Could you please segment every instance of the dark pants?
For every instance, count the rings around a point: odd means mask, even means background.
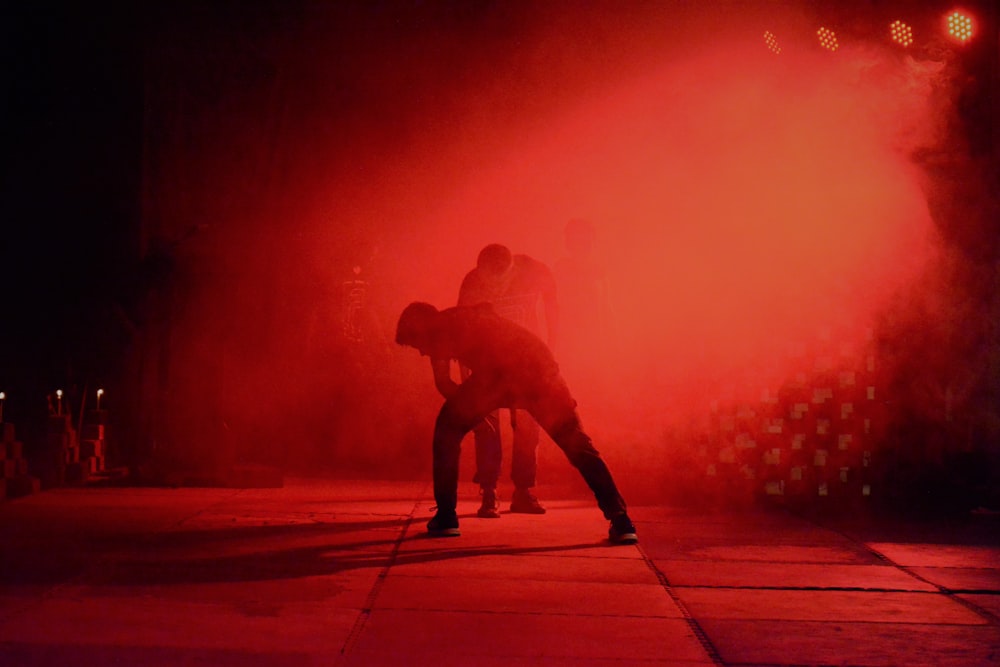
[[[587,434],[582,429],[576,410],[576,404],[562,378],[556,375],[546,379],[535,378],[518,386],[501,378],[482,376],[473,373],[459,387],[455,394],[444,402],[436,421],[433,440],[433,460],[434,494],[439,512],[454,511],[456,507],[461,443],[464,436],[491,413],[507,405],[525,409],[563,451],[572,465],[577,468],[595,496],[599,507],[607,519],[625,510],[626,506],[606,465]]]
[[[526,410],[510,409],[513,435],[511,462],[511,479],[517,489],[529,489],[535,487],[537,468],[537,449],[541,428]],[[500,417],[502,410],[497,410],[492,412],[473,429],[476,455],[476,474],[473,480],[485,488],[495,489],[500,476],[502,464],[502,446]]]

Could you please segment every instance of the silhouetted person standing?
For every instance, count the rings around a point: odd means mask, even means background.
[[[544,263],[522,254],[514,255],[507,247],[499,244],[489,244],[480,251],[475,268],[465,275],[459,291],[458,306],[491,303],[499,315],[525,327],[540,337],[545,337],[551,347],[555,340],[558,323],[558,310],[554,275]],[[513,435],[511,463],[511,478],[515,486],[510,507],[510,512],[540,514],[546,512],[533,493],[537,472],[537,450],[540,434],[539,426],[526,412],[512,408],[510,412]],[[502,463],[502,446],[500,424],[500,410],[495,410],[473,429],[476,449],[476,481],[481,487],[482,503],[477,515],[486,518],[499,518],[496,490]]]
[[[461,441],[467,433],[493,411],[506,406],[521,408],[529,413],[563,451],[591,489],[604,516],[610,520],[609,539],[617,543],[635,543],[637,538],[625,504],[604,461],[581,426],[574,400],[549,349],[542,340],[525,328],[497,314],[491,305],[461,306],[439,311],[431,304],[416,302],[404,309],[397,326],[396,343],[415,348],[430,358],[436,387],[446,399],[436,419],[433,438],[433,477],[437,514],[427,523],[428,532],[434,536],[455,536],[460,535],[456,511]],[[456,360],[470,372],[460,385],[450,375],[451,360]]]

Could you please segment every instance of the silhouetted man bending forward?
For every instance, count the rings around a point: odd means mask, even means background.
[[[635,543],[637,538],[625,504],[606,465],[587,434],[582,430],[574,400],[549,349],[542,340],[526,329],[498,315],[490,304],[454,307],[441,311],[429,304],[417,302],[406,306],[397,324],[396,343],[416,348],[422,355],[430,357],[436,387],[446,399],[436,419],[433,440],[433,476],[437,513],[427,524],[428,533],[435,536],[455,536],[460,535],[456,511],[461,441],[467,433],[489,413],[504,406],[526,409],[563,451],[594,493],[599,507],[610,522],[609,539],[617,543]],[[470,375],[460,384],[452,381],[449,362],[454,359],[470,371]]]

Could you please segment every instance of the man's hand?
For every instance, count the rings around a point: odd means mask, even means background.
[[[435,384],[438,390],[446,400],[450,398],[457,392],[459,385],[450,379],[442,383],[436,382]]]
[[[448,359],[432,359],[431,362],[435,385],[438,390],[442,395],[446,399],[450,398],[457,390],[459,385],[451,377],[451,361]]]

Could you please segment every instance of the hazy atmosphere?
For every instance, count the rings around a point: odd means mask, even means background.
[[[897,13],[928,35],[946,7],[933,3],[852,3],[484,2],[183,3],[84,21],[79,32],[27,12],[25,20],[64,50],[35,53],[11,89],[25,94],[35,71],[55,81],[42,117],[20,102],[26,131],[8,187],[8,225],[28,227],[2,253],[32,289],[12,302],[17,325],[0,369],[11,420],[28,421],[57,386],[73,393],[75,407],[100,386],[118,423],[120,456],[133,464],[209,477],[233,461],[254,461],[306,472],[426,477],[429,471],[431,428],[440,403],[426,358],[393,342],[396,318],[412,300],[454,306],[462,278],[486,243],[501,243],[555,267],[568,253],[563,231],[570,220],[587,220],[595,231],[593,257],[608,285],[606,304],[574,299],[576,286],[560,281],[564,325],[554,349],[597,445],[625,486],[647,492],[704,478],[704,446],[725,407],[758,403],[815,373],[870,373],[857,385],[877,387],[878,416],[864,426],[877,452],[920,434],[918,461],[941,461],[952,451],[997,464],[996,15],[979,12],[993,47],[957,49],[936,35],[904,53],[881,34]],[[551,442],[542,441],[540,485],[572,471]],[[816,27],[839,29],[836,53],[816,46]],[[84,133],[59,171],[45,166],[77,134]],[[55,186],[57,205],[31,177],[81,184]],[[68,74],[61,66],[82,51],[92,59]],[[775,35],[782,52],[767,49],[764,32]]]

